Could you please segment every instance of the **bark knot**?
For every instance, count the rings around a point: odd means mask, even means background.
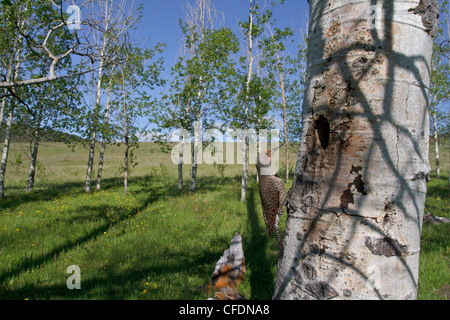
[[[399,243],[399,241],[386,236],[382,238],[376,239],[369,237],[365,237],[365,246],[375,255],[390,257],[395,256],[401,256],[408,255],[407,246]]]

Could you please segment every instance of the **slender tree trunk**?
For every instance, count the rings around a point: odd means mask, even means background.
[[[286,150],[285,155],[286,161],[285,159],[286,167],[286,178],[285,183],[287,184],[289,180],[289,144],[288,137],[287,122],[286,97],[285,92],[284,75],[282,71],[280,69],[280,86],[282,95],[283,115],[284,133]],[[278,59],[281,64],[281,62],[279,56],[278,55]]]
[[[96,190],[101,190],[102,175],[103,171],[104,163],[104,156],[106,149],[106,139],[103,137],[102,136],[101,150],[100,150],[97,177]]]
[[[101,149],[99,159],[99,161],[97,179],[96,190],[100,190],[101,188],[102,175],[103,171],[104,160],[104,156],[106,148],[106,140],[103,133],[102,140]],[[105,120],[105,122],[106,126],[109,122],[110,116],[110,104],[112,85],[112,79],[110,79],[108,90],[108,95],[106,107]]]
[[[100,106],[101,94],[101,87],[104,61],[101,60],[99,69],[98,74],[98,79],[96,91],[96,100],[94,109],[93,114],[93,120],[91,136],[89,147],[88,161],[86,177],[85,182],[85,192],[88,193],[91,191],[91,184],[93,169],[96,142],[97,134],[97,130],[98,110]],[[103,45],[106,46],[106,41]]]
[[[334,1],[310,0],[310,22],[308,67],[304,105],[305,119],[300,149],[292,187],[288,195],[288,215],[284,238],[285,249],[279,260],[273,299],[413,299],[417,297],[420,240],[427,182],[430,170],[428,157],[429,135],[429,97],[431,61],[433,40],[423,23],[422,17],[408,10],[418,5],[418,0],[377,2],[375,25],[361,18],[361,13],[368,12],[371,1]]]
[[[127,194],[128,184],[128,180],[129,162],[129,147],[130,149],[128,133],[126,133],[125,138],[125,148],[124,175],[124,189],[123,194],[125,195]]]
[[[249,146],[249,142],[248,131],[244,129],[243,153],[243,170],[242,174],[241,195],[241,202],[245,203],[246,199],[246,194],[248,183],[248,164]]]
[[[91,138],[89,146],[88,162],[87,166],[87,170],[85,182],[85,192],[89,193],[91,189],[91,184],[95,152],[95,148],[97,135],[97,121],[99,118],[98,109],[100,108],[101,96],[101,89],[103,72],[105,61],[103,58],[107,50],[108,40],[107,34],[109,29],[109,21],[111,13],[111,6],[108,7],[108,2],[106,2],[105,19],[105,32],[103,37],[101,50],[100,53],[101,58],[99,67],[98,71],[98,75],[96,91],[96,98],[93,115],[94,120],[92,125],[91,132]]]
[[[186,138],[184,134],[183,133],[182,138],[181,147],[179,155],[178,170],[178,187],[181,191],[183,188],[183,182],[184,184],[183,177],[183,167],[184,149],[186,142]],[[190,109],[190,98],[188,98],[184,112],[185,112],[185,117],[183,121],[183,126],[181,127],[185,128],[184,121],[187,120]],[[190,82],[190,78],[188,81]],[[179,100],[178,103],[179,105]]]
[[[36,171],[36,167],[38,151],[40,140],[40,129],[42,118],[42,110],[43,106],[41,105],[39,109],[38,120],[37,118],[35,131],[34,133],[33,146],[30,163],[30,169],[28,178],[27,183],[26,191],[28,192],[32,192],[34,187],[35,177]]]
[[[0,168],[0,199],[3,199],[5,196],[5,192],[4,185],[6,174],[6,168],[8,159],[10,142],[11,141],[12,129],[13,120],[15,108],[15,101],[11,99],[11,104],[6,125],[5,140]],[[21,64],[21,57],[22,35],[18,35],[14,42],[14,46],[12,55],[13,59],[11,59],[10,64],[11,69],[8,71],[10,78],[8,81],[15,81],[19,76],[19,71]],[[1,111],[2,115],[2,122],[0,122],[0,126],[2,125],[6,104],[6,98],[2,98],[2,107]],[[21,27],[23,27],[25,21],[21,21]],[[13,73],[12,67],[15,62],[15,68]],[[14,91],[14,88],[10,89]]]
[[[31,153],[30,169],[28,178],[27,183],[26,191],[28,192],[32,192],[34,187],[36,169],[37,157],[39,145],[40,136],[40,132],[39,128],[36,128],[34,135],[33,146],[32,155]]]
[[[4,183],[6,174],[6,170],[10,143],[12,131],[12,127],[15,105],[14,100],[12,103],[11,101],[11,106],[9,111],[6,125],[5,138],[3,151],[1,163],[0,168],[0,199],[3,199],[5,196],[5,192]]]
[[[196,189],[197,173],[198,170],[199,158],[201,162],[202,155],[201,157],[202,146],[203,148],[202,141],[202,127],[201,123],[202,111],[202,105],[203,95],[201,90],[197,93],[198,101],[198,108],[196,116],[194,139],[193,161],[192,172],[190,191],[195,193]],[[202,76],[200,76],[199,79],[200,87],[202,82]],[[202,30],[202,42],[204,35]]]
[[[3,124],[4,116],[6,108],[7,98],[8,97],[3,97],[1,101],[0,118],[0,129]],[[13,63],[14,59],[11,59],[8,68],[6,78],[10,81],[12,73]],[[3,92],[4,96],[5,95],[8,93],[7,89],[4,89]]]
[[[0,131],[3,125],[4,116],[6,108],[7,98],[5,97],[4,96],[1,100],[0,117]],[[6,89],[2,91],[5,95],[7,94],[7,90]]]
[[[95,149],[96,139],[97,133],[95,129],[94,130],[91,134],[91,136],[89,146],[89,154],[88,158],[87,171],[85,183],[85,192],[88,193],[90,192],[93,167],[95,153]]]
[[[13,51],[12,51],[7,69],[6,80],[12,83],[13,71],[17,75],[18,69],[20,66],[20,55],[21,49],[20,47],[22,43],[22,36],[18,34],[14,40],[13,47]],[[0,117],[0,129],[3,124],[4,116],[6,105],[7,98],[3,97],[1,102]],[[23,29],[25,21],[21,21],[21,29]],[[8,93],[6,88],[2,90],[4,94]],[[16,71],[13,70],[15,62],[16,64]]]
[[[179,153],[178,172],[178,189],[180,189],[180,191],[183,187],[183,158],[184,154],[183,154],[185,142],[185,138],[183,134],[181,145],[181,148]]]
[[[190,190],[191,192],[195,192],[196,190],[197,174],[199,159],[201,159],[202,149],[202,143],[201,138],[202,130],[201,119],[197,117],[195,124],[194,136],[193,157],[192,171],[191,182]]]
[[[439,138],[438,134],[437,117],[437,98],[435,93],[434,98],[432,104],[433,108],[432,112],[433,122],[434,137],[435,151],[435,156],[436,174],[436,178],[439,179],[440,177],[440,169],[439,148]]]
[[[128,121],[127,102],[126,98],[125,85],[125,78],[123,70],[122,71],[122,75],[123,103],[123,120],[124,132],[125,148],[124,169],[124,190],[123,192],[125,196],[127,193],[128,185],[128,181],[129,159],[129,149],[130,147],[129,142]]]
[[[248,165],[249,143],[248,131],[249,103],[250,84],[253,71],[253,59],[254,61],[253,52],[253,1],[255,0],[250,0],[249,19],[248,46],[248,70],[246,86],[246,94],[244,114],[244,127],[243,134],[244,132],[243,151],[243,170],[242,174],[241,195],[241,202],[245,203],[248,181]]]

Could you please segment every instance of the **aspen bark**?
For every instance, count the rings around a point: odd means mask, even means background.
[[[15,100],[11,100],[10,104],[11,103],[6,124],[5,139],[2,156],[0,167],[0,199],[3,199],[5,196],[5,188],[4,186],[6,174],[6,170],[9,152],[12,130],[13,119],[15,110]],[[11,54],[11,59],[8,70],[9,81],[15,82],[14,81],[19,78],[19,71],[21,64],[21,57],[23,37],[17,33],[17,37],[14,41],[13,50]],[[7,99],[5,96],[2,100],[1,111],[1,117],[0,128],[2,125],[4,114],[6,107]],[[21,26],[23,27],[25,21],[21,21]],[[10,89],[14,91],[14,88]]]
[[[0,199],[3,199],[5,196],[5,189],[4,184],[5,180],[7,163],[9,152],[10,143],[12,131],[12,125],[15,106],[15,102],[12,102],[8,115],[6,126],[4,146],[2,156],[0,167]]]
[[[179,152],[178,171],[178,189],[180,189],[180,191],[183,187],[183,160],[184,154],[183,154],[185,142],[185,137],[183,136],[182,138],[180,151]]]
[[[128,115],[127,96],[125,88],[125,77],[123,69],[122,70],[122,80],[123,108],[123,116],[124,136],[125,146],[124,169],[124,189],[123,194],[125,195],[127,194],[128,184],[129,158],[129,150],[130,146],[129,142],[128,121]]]
[[[193,158],[192,171],[191,180],[190,191],[193,192],[196,190],[197,178],[197,174],[199,161],[202,161],[202,130],[201,119],[197,118],[194,127],[195,127],[194,132]]]
[[[375,13],[371,14],[373,1],[332,1],[310,0],[310,18],[308,67],[304,105],[304,128],[292,187],[288,194],[288,216],[284,238],[285,250],[279,261],[273,299],[416,299],[417,294],[420,242],[427,181],[430,170],[428,157],[429,137],[429,105],[431,61],[433,42],[430,26],[424,23],[424,16],[433,24],[433,13],[415,13],[420,0],[390,1],[377,1]],[[431,9],[437,0],[432,0],[430,8],[425,4],[425,10]]]
[[[254,6],[253,4],[253,0],[250,0],[249,17],[248,47],[248,71],[246,85],[246,93],[244,113],[244,126],[243,131],[244,135],[243,148],[243,168],[241,190],[241,202],[245,203],[248,181],[248,166],[249,142],[248,131],[249,103],[250,84],[253,71],[253,63],[254,59],[253,54],[253,10]]]
[[[433,120],[434,141],[435,147],[435,156],[436,174],[436,178],[440,179],[440,168],[439,147],[439,140],[438,131],[437,120],[438,122],[437,115],[437,105],[436,107],[437,102],[436,95],[435,95],[432,103],[433,107],[433,116],[432,114]]]
[[[27,183],[26,191],[28,192],[32,192],[34,187],[35,177],[36,171],[36,167],[38,151],[40,140],[40,129],[42,118],[42,112],[43,106],[41,105],[40,104],[38,118],[36,122],[36,125],[34,134],[33,145],[30,163],[30,169],[28,178]]]
[[[100,190],[101,188],[101,184],[103,171],[104,161],[104,156],[106,149],[106,140],[104,136],[103,135],[102,140],[101,149],[99,157],[99,163],[98,168],[97,179],[96,190]],[[112,86],[112,80],[111,78],[109,83],[108,90],[108,94],[105,113],[105,124],[108,124],[110,119],[110,105]]]
[[[289,180],[289,143],[288,139],[287,118],[287,110],[285,90],[284,78],[284,74],[280,69],[279,73],[280,79],[280,86],[282,95],[283,117],[284,132],[285,142],[286,152],[285,150],[286,177],[285,184],[287,184]],[[280,63],[281,63],[279,55],[278,54],[278,59]]]
[[[103,70],[104,60],[101,60],[100,65],[98,72],[98,80],[96,90],[96,99],[93,114],[93,118],[94,118],[91,130],[91,136],[89,146],[88,160],[86,177],[85,182],[85,192],[89,194],[91,187],[91,183],[93,170],[93,166],[95,153],[95,148],[98,131],[97,133],[97,129],[98,111],[97,111],[100,105],[101,95],[101,89]],[[106,47],[106,38],[104,41],[102,52],[102,57],[104,51]]]
[[[91,134],[89,146],[88,160],[86,177],[85,182],[85,192],[88,193],[91,191],[91,184],[95,152],[96,141],[98,132],[97,123],[99,117],[98,110],[100,106],[102,91],[101,87],[102,83],[103,72],[105,67],[105,60],[104,56],[107,52],[108,40],[108,32],[110,29],[110,25],[112,17],[112,4],[106,2],[104,3],[105,7],[101,9],[105,16],[105,25],[104,32],[101,44],[100,57],[101,57],[97,77],[98,77],[97,82],[95,96],[95,104],[93,112],[93,121],[91,130]]]

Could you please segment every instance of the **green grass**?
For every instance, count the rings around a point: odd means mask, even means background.
[[[216,263],[237,231],[242,233],[246,262],[246,277],[240,292],[249,299],[271,299],[279,251],[276,237],[266,238],[254,168],[250,170],[251,177],[246,205],[240,202],[240,165],[227,166],[223,178],[213,166],[199,166],[198,192],[194,194],[177,188],[176,166],[154,144],[142,144],[136,153],[139,164],[132,172],[129,184],[129,195],[123,195],[122,178],[119,168],[123,158],[123,147],[110,147],[107,151],[102,190],[86,194],[82,192],[87,156],[86,150],[78,146],[72,153],[65,145],[54,143],[42,143],[39,156],[40,165],[34,193],[25,194],[28,163],[23,153],[29,146],[25,144],[15,144],[10,155],[10,164],[22,155],[22,164],[8,166],[7,197],[0,202],[0,299],[207,299],[206,288]],[[442,291],[450,282],[448,262],[450,252],[449,227],[424,225],[420,268],[419,299],[443,299]],[[434,179],[430,182],[426,210],[438,216],[450,216],[448,176],[443,176],[440,180]],[[69,275],[65,272],[70,265],[78,265],[81,270],[81,290],[68,290],[66,284]],[[185,182],[189,182],[190,167],[186,166],[184,173]],[[293,145],[291,162],[293,167],[297,148]]]
[[[26,165],[10,167],[7,196],[0,204],[0,298],[5,299],[207,299],[206,288],[217,261],[227,248],[232,237],[238,232],[242,232],[246,252],[247,280],[242,287],[245,297],[257,299],[270,299],[272,293],[265,289],[273,285],[278,255],[278,244],[275,238],[267,239],[262,219],[257,212],[261,211],[257,185],[253,182],[249,187],[247,204],[240,203],[240,185],[239,166],[228,167],[223,179],[212,166],[201,166],[199,171],[198,192],[193,194],[177,188],[176,167],[167,162],[168,155],[159,153],[154,145],[144,144],[137,152],[139,164],[130,179],[129,194],[123,195],[122,178],[117,167],[106,167],[102,190],[87,194],[83,192],[82,173],[72,174],[85,168],[85,150],[78,148],[72,153],[62,144],[44,144],[41,148],[40,159],[45,167],[38,176],[35,191],[29,195],[24,192]],[[69,275],[66,271],[69,265],[78,265],[81,270],[82,290],[68,291],[66,284]],[[118,164],[122,157],[122,148],[110,147],[106,164]],[[17,145],[11,154],[14,161],[27,145]],[[190,168],[186,166],[184,181],[189,181]]]
[[[419,276],[419,299],[427,300],[428,299],[450,299],[450,224],[432,225],[428,223],[424,223],[422,232],[421,249]],[[434,178],[429,182],[425,212],[429,212],[437,216],[450,218],[450,187],[448,183],[448,173],[439,179]]]
[[[450,299],[450,224],[440,225],[432,225],[424,223],[422,234],[420,263],[419,274],[419,285],[418,298],[423,300],[432,299]],[[425,211],[437,216],[450,218],[450,192],[449,179],[450,155],[449,141],[447,141],[440,146],[440,159],[441,177],[436,179],[434,144],[430,144],[430,161],[432,169],[432,178],[427,187],[427,194]]]

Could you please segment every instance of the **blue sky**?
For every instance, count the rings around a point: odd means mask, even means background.
[[[183,19],[185,14],[183,8],[187,0],[148,0],[144,2],[144,14],[141,22],[142,26],[134,36],[140,39],[147,39],[146,45],[152,46],[158,42],[164,42],[167,46],[164,52],[164,56],[166,69],[165,75],[170,76],[170,68],[177,60],[179,53],[181,35],[181,31],[178,20]],[[304,29],[307,24],[307,17],[309,6],[306,0],[286,0],[284,5],[279,5],[274,12],[274,16],[277,20],[277,26],[283,27],[288,26],[292,28],[296,33],[296,42],[300,42],[301,36],[299,30]],[[218,10],[224,13],[225,17],[225,26],[230,27],[239,37],[241,34],[238,22],[241,20],[248,20],[249,0],[212,0],[212,2]],[[259,3],[264,3],[264,0],[260,0]]]
[[[177,61],[180,51],[182,33],[179,24],[179,19],[184,20],[185,15],[184,8],[187,1],[194,2],[194,0],[151,0],[143,1],[135,0],[136,5],[144,2],[144,10],[140,28],[132,34],[133,39],[144,40],[144,46],[153,47],[157,42],[166,43],[166,47],[163,53],[165,65],[165,70],[162,77],[170,82],[171,80],[170,69]],[[291,27],[295,33],[295,43],[288,46],[287,51],[292,50],[291,55],[296,55],[298,45],[303,37],[300,31],[305,32],[308,21],[309,3],[305,0],[286,0],[284,5],[278,5],[273,12],[277,27]],[[239,26],[239,22],[248,20],[249,0],[211,0],[217,10],[224,13],[225,22],[225,26],[230,28],[240,39],[243,46],[244,41],[241,30]],[[156,88],[151,94],[158,96],[160,92],[168,93],[169,85],[164,88]],[[258,0],[258,4],[263,7],[265,0]],[[267,0],[268,6],[272,0]]]

